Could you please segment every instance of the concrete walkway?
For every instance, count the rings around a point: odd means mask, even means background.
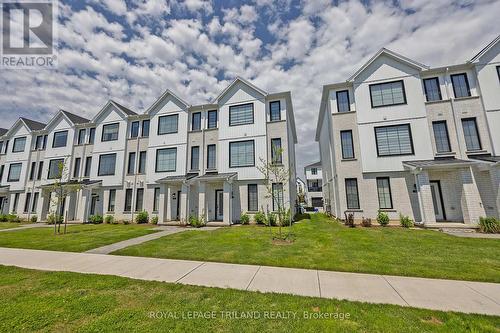
[[[143,280],[150,280],[213,287],[266,292],[274,292],[305,296],[342,299],[366,302],[391,304],[438,310],[495,315],[500,315],[500,284],[474,282],[350,273],[286,268],[206,262],[106,255],[87,253],[76,253],[4,248],[0,248],[0,264],[50,271],[64,271],[113,275]]]
[[[53,229],[53,225],[49,225],[44,223],[39,223],[35,224],[29,224],[21,225],[18,227],[4,229],[0,229],[0,232],[14,231],[35,228],[52,227]]]

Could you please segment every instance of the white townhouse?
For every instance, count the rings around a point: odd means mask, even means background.
[[[271,187],[277,198],[294,211],[296,207],[295,145],[297,140],[290,92],[268,93],[241,78],[236,78],[220,95],[208,104],[191,105],[169,90],[165,91],[144,113],[139,114],[111,100],[90,120],[61,110],[46,125],[20,118],[10,130],[0,131],[0,207],[2,213],[14,212],[23,217],[37,215],[41,221],[57,210],[73,221],[87,221],[90,215],[112,215],[119,220],[133,220],[136,213],[145,210],[159,218],[159,222],[176,224],[187,220],[191,215],[202,217],[208,222],[228,224],[238,222],[242,213],[252,214],[260,210],[273,211],[277,207],[266,191],[266,182],[258,167],[269,161],[290,169],[288,184],[272,183]],[[59,171],[58,166],[64,164],[62,184],[77,189],[58,207],[50,190]],[[281,154],[276,154],[274,147],[283,149]]]
[[[375,218],[379,209],[389,213],[390,219],[398,219],[399,212],[431,227],[440,222],[459,222],[468,225],[476,224],[480,216],[500,216],[500,35],[472,59],[462,64],[433,68],[386,49],[382,49],[346,81],[324,86],[316,134],[319,145],[323,171],[323,182],[326,210],[342,218],[345,212],[352,212],[357,220],[363,217]]]
[[[322,185],[323,179],[322,166],[321,162],[317,162],[312,164],[305,166],[304,170],[307,184],[307,206],[317,208],[323,210],[324,205],[323,200]]]

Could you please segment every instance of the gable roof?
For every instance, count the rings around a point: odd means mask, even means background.
[[[36,131],[41,130],[45,128],[46,124],[36,121],[26,118],[22,117],[20,118],[19,118],[26,126],[30,131]]]
[[[304,169],[312,167],[320,167],[322,166],[321,161],[320,161],[313,163],[305,166]]]
[[[8,131],[8,130],[4,128],[0,128],[0,137],[7,133]]]
[[[92,118],[92,122],[94,122],[100,117],[102,113],[106,111],[109,106],[114,106],[117,110],[119,112],[126,118],[129,116],[133,116],[138,114],[133,111],[112,100],[109,100],[101,110]]]
[[[170,90],[168,89],[166,89],[162,95],[145,111],[145,114],[149,114],[155,109],[157,105],[167,97],[170,96],[177,100],[179,102],[187,108],[190,107],[190,104],[181,98],[179,97]]]
[[[429,69],[429,66],[420,63],[404,56],[395,52],[385,48],[382,48],[371,58],[360,68],[346,81],[352,81],[356,78],[369,66],[378,58],[385,55],[398,61],[406,64],[414,68],[421,70]]]
[[[265,97],[269,94],[267,92],[259,88],[243,78],[239,76],[237,76],[217,97],[210,102],[213,104],[217,104],[220,99],[235,85],[240,82],[255,90]]]
[[[477,61],[486,53],[498,43],[500,42],[500,36],[499,34],[496,38],[485,47],[477,54],[471,59],[467,62],[475,62]]]
[[[79,116],[77,115],[64,110],[61,110],[62,113],[74,124],[82,124],[90,122],[90,120]]]
[[[122,105],[113,100],[110,100],[112,104],[122,111],[123,112],[129,116],[137,115],[137,113]]]

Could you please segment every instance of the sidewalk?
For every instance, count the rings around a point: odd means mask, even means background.
[[[274,267],[163,259],[95,254],[0,248],[0,264],[41,270],[114,275],[142,280],[150,280],[184,284],[254,291],[271,292],[376,303],[392,304],[437,310],[495,315],[500,316],[500,284],[462,281],[336,272]]]
[[[43,228],[52,227],[53,229],[53,225],[49,225],[44,223],[39,223],[35,224],[29,224],[21,225],[18,227],[4,229],[0,229],[0,232],[6,232],[22,230],[34,228]]]

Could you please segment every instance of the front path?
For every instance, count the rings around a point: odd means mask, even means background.
[[[76,253],[6,248],[0,248],[0,264],[40,270],[101,274],[121,276],[142,280],[151,280],[194,285],[266,292],[274,292],[306,296],[311,296],[377,303],[384,303],[438,310],[495,315],[500,315],[500,284],[451,280],[431,279],[368,274],[348,273],[314,270],[193,261],[120,256],[86,253]]]

